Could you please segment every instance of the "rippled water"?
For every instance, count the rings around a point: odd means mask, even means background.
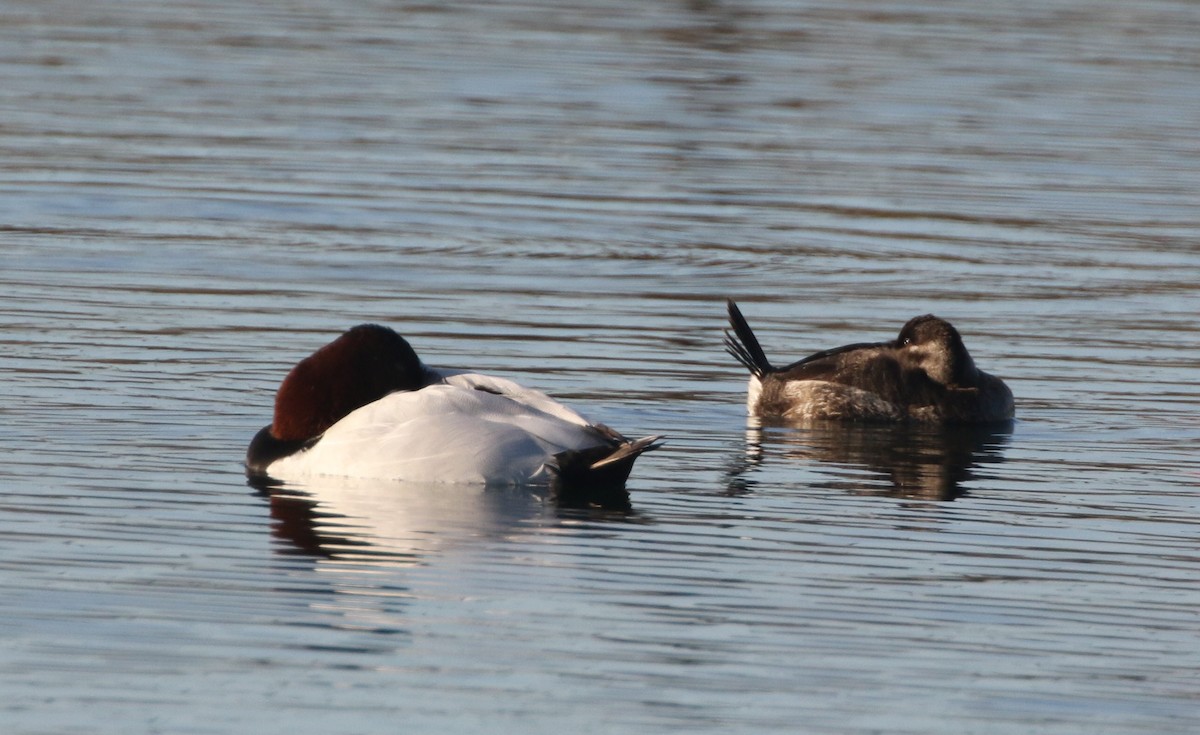
[[[1200,7],[1185,0],[1124,3],[711,2],[494,4],[66,2],[0,4],[0,289],[3,390],[0,431],[0,730],[6,733],[593,732],[1186,733],[1200,728],[1198,296],[1200,292]],[[246,485],[240,463],[248,439],[269,419],[273,389],[293,362],[363,320],[400,329],[431,365],[479,368],[547,391],[628,434],[668,433],[669,444],[636,464],[627,512],[562,508],[533,491],[329,482],[264,494]],[[721,349],[725,296],[735,297],[778,362],[847,342],[890,338],[908,317],[932,310],[957,324],[981,367],[1007,379],[1018,400],[1011,431],[937,433],[879,428],[753,426],[744,418],[744,374]]]

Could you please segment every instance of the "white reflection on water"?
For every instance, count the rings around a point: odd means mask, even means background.
[[[344,478],[321,478],[305,483],[270,484],[254,483],[269,503],[275,535],[290,542],[296,549],[318,558],[352,562],[374,562],[400,566],[420,564],[426,557],[447,552],[447,546],[506,538],[523,524],[535,521],[553,524],[555,517],[604,518],[622,519],[631,513],[629,494],[625,489],[586,498],[563,498],[550,486],[493,487],[472,484],[430,483]]]

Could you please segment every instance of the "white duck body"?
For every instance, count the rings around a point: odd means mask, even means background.
[[[322,475],[449,483],[524,484],[552,479],[548,466],[559,452],[612,445],[613,432],[594,424],[545,394],[502,378],[462,371],[436,371],[425,368],[431,382],[419,390],[393,392],[346,415],[329,428],[312,446],[275,461],[266,468],[268,476],[284,481]]]

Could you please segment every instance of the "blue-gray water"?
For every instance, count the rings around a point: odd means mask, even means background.
[[[891,1],[590,3],[172,2],[81,3],[33,0],[0,3],[0,449],[0,730],[7,734],[430,732],[1190,733],[1200,729],[1200,387],[1200,198],[1200,6],[1186,0],[941,3]],[[272,391],[290,365],[349,326],[367,320],[395,326],[432,365],[476,368],[538,387],[628,434],[668,433],[668,446],[639,460],[630,483],[631,514],[568,512],[530,492],[331,482],[268,499],[245,485],[240,463],[247,441],[270,417]],[[1020,417],[1012,431],[980,436],[748,427],[742,370],[720,349],[724,297],[735,296],[778,363],[847,342],[890,338],[909,316],[932,311],[957,323],[980,366],[1010,382]]]

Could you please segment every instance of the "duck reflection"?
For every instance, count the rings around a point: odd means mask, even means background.
[[[1012,422],[982,425],[925,426],[836,422],[807,422],[801,425],[751,419],[748,425],[745,454],[730,476],[729,489],[731,493],[745,492],[755,483],[747,477],[748,471],[778,457],[794,460],[814,461],[848,470],[821,485],[860,493],[948,501],[966,494],[962,484],[973,477],[972,470],[984,464],[1004,462],[1003,452],[1012,434]]]
[[[421,564],[431,554],[477,542],[506,537],[527,530],[529,521],[545,515],[623,518],[633,514],[628,493],[624,489],[565,495],[543,487],[503,487],[334,478],[322,478],[306,483],[279,483],[271,481],[253,481],[249,484],[268,500],[274,536],[289,542],[290,551],[323,559],[401,566]]]

